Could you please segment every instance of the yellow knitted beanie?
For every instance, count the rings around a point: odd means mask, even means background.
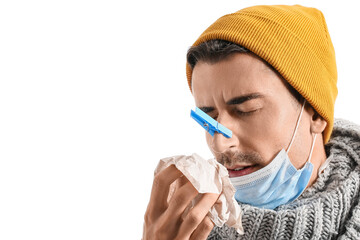
[[[246,8],[232,14],[226,15],[220,18],[201,34],[193,46],[197,46],[202,43],[214,39],[226,40],[242,46],[248,49],[272,65],[292,87],[296,89],[327,122],[327,126],[323,134],[325,144],[329,140],[333,128],[334,118],[334,106],[337,93],[337,71],[334,50],[323,14],[319,10],[298,5],[292,6],[286,6],[282,5],[272,6],[265,5]],[[191,83],[192,69],[188,63],[186,68],[188,83],[191,89]]]

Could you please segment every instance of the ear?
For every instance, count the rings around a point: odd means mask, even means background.
[[[307,106],[307,110],[310,116],[310,129],[311,133],[318,134],[322,134],[325,129],[327,125],[327,123],[323,118],[323,117],[318,114],[313,108],[310,104],[307,103],[308,107]]]

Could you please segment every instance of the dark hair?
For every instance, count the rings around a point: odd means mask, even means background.
[[[225,40],[213,39],[215,40],[210,40],[199,45],[190,48],[187,53],[187,61],[191,67],[193,69],[198,61],[203,61],[211,63],[215,63],[222,60],[235,53],[251,53],[248,49],[234,43]]]
[[[193,70],[197,62],[202,61],[210,63],[215,63],[225,59],[226,58],[235,53],[249,53],[254,54],[249,50],[235,43],[224,40],[217,39],[213,39],[200,44],[201,45],[191,47],[187,53],[187,62]],[[302,102],[303,98],[281,75],[274,67],[264,60],[260,58],[264,63],[282,78],[285,84],[294,97],[298,102]]]

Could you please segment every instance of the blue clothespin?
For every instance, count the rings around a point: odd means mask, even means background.
[[[209,132],[211,136],[214,136],[214,133],[217,132],[222,134],[227,138],[231,138],[232,136],[232,131],[227,128],[219,123],[204,112],[198,108],[196,107],[195,111],[191,110],[191,112],[190,116],[197,122],[207,131]]]

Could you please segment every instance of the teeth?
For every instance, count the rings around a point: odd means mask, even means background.
[[[246,167],[243,167],[234,169],[232,170],[237,171],[244,169]]]

